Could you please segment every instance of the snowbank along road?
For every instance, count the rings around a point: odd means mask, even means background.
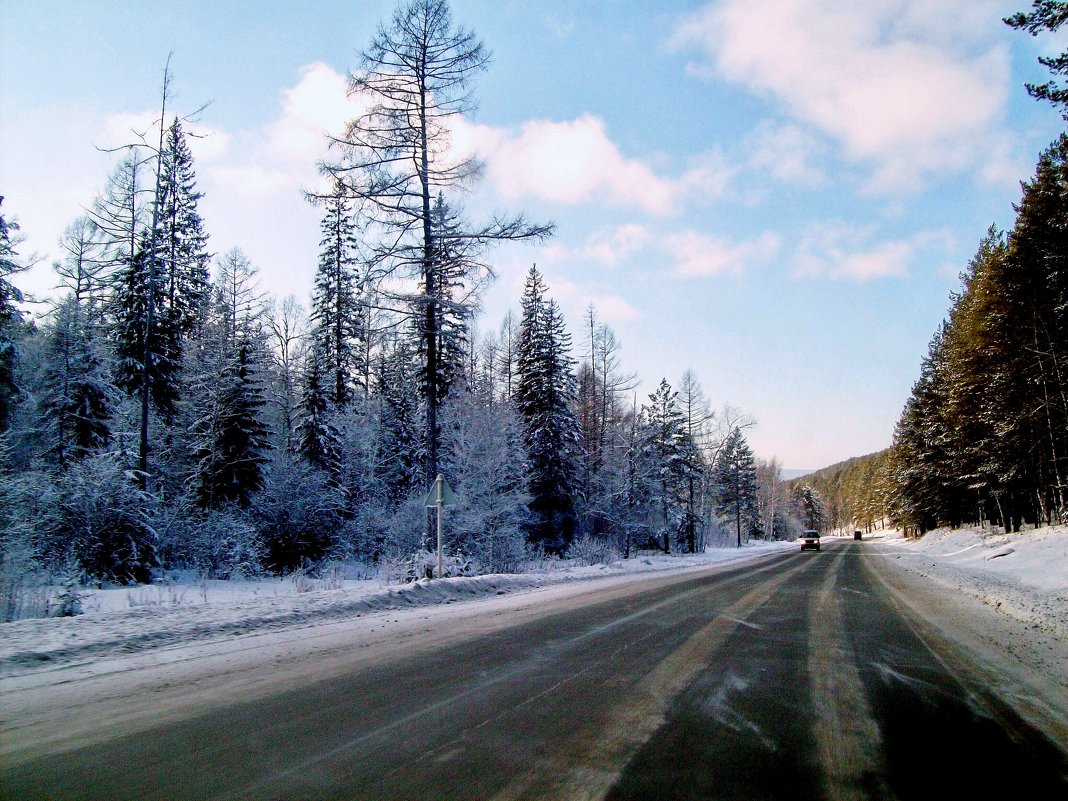
[[[1001,637],[998,612],[923,582],[896,567],[892,553],[875,542],[825,541],[822,553],[783,552],[742,565],[629,581],[587,582],[451,606],[391,611],[154,654],[14,674],[0,683],[2,798],[204,798],[339,799],[996,798],[1068,798],[1068,689],[1058,671],[1037,670],[1026,637]],[[1040,664],[1064,665],[1065,645],[1046,642]]]

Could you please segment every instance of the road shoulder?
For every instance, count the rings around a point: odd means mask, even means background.
[[[1063,631],[1063,599],[1016,585],[1011,587],[1012,603],[999,603],[990,593],[989,578],[972,576],[966,571],[928,559],[916,559],[892,549],[873,544],[862,557],[931,649],[950,665],[965,661],[975,673],[972,680],[975,691],[999,699],[1029,724],[1047,734],[1055,743],[1068,743],[1068,639]],[[1040,617],[1026,611],[1054,605],[1053,614]],[[855,609],[853,614],[863,614],[863,609]]]

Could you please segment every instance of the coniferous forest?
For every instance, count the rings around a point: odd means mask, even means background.
[[[961,290],[953,296],[950,314],[932,338],[917,381],[896,428],[889,466],[894,490],[892,509],[900,521],[922,532],[936,526],[988,521],[1017,531],[1022,523],[1061,523],[1066,509],[1065,478],[1068,467],[1068,376],[1063,367],[1068,354],[1068,160],[1068,137],[1063,136],[1040,155],[1033,178],[1023,184],[1014,224],[1007,234],[991,226],[979,244],[975,255],[961,275]]]
[[[521,216],[472,221],[457,199],[477,189],[478,164],[449,154],[447,119],[468,110],[489,55],[474,33],[453,21],[446,0],[414,0],[401,6],[365,50],[349,87],[366,98],[366,111],[331,142],[331,159],[320,165],[324,190],[307,196],[321,216],[321,241],[309,301],[273,298],[258,285],[256,268],[240,248],[213,252],[184,117],[173,113],[169,70],[165,73],[156,133],[119,149],[111,176],[62,235],[62,257],[52,265],[65,291],[45,315],[25,313],[17,276],[33,264],[22,250],[16,210],[0,206],[0,499],[5,599],[18,597],[9,585],[34,581],[147,582],[184,571],[217,578],[319,571],[328,563],[407,563],[410,575],[422,575],[434,522],[424,500],[436,475],[443,474],[455,493],[445,546],[450,572],[514,572],[535,556],[583,553],[629,557],[641,549],[696,552],[711,544],[739,544],[752,537],[787,538],[805,525],[799,501],[786,496],[777,463],[757,463],[743,435],[751,420],[729,407],[714,413],[694,373],[686,372],[676,389],[666,379],[644,400],[622,365],[622,345],[591,305],[579,333],[568,332],[548,276],[532,265],[516,312],[480,335],[476,323],[480,288],[494,277],[493,247],[508,240],[531,243],[531,264],[554,225]],[[9,602],[4,620],[20,614]]]

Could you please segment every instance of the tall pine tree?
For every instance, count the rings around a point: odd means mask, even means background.
[[[743,528],[748,534],[758,522],[758,514],[756,469],[754,456],[740,429],[736,427],[731,431],[717,455],[713,467],[717,505],[720,512],[732,521],[736,530],[737,544],[741,548]]]
[[[555,302],[546,297],[546,287],[536,267],[532,267],[528,274],[523,298],[517,359],[517,376],[515,402],[524,426],[531,499],[530,540],[556,552],[564,551],[572,539],[575,528],[575,505],[573,495],[578,466],[580,442],[578,423],[572,411],[575,387],[569,335],[565,330],[561,312]]]
[[[19,227],[16,222],[5,220],[2,205],[4,196],[0,196],[0,434],[7,428],[17,395],[17,388],[15,383],[16,343],[20,335],[22,316],[17,304],[23,300],[22,294],[11,282],[9,277],[28,268],[20,262],[16,249],[18,242],[17,234]]]
[[[209,286],[207,235],[197,206],[204,195],[197,190],[192,154],[179,119],[175,118],[167,131],[162,155],[161,190],[161,208],[157,222],[159,229],[156,238],[159,254],[160,277],[168,328],[175,332],[175,341],[179,348],[186,337],[196,330],[203,318],[208,300]],[[181,356],[180,350],[172,356],[178,361]]]
[[[366,333],[363,329],[364,317],[360,296],[358,246],[355,217],[351,202],[345,199],[343,188],[336,183],[334,193],[322,200],[325,210],[321,225],[320,259],[314,282],[311,315],[315,345],[324,367],[329,370],[329,396],[335,408],[342,409],[349,405],[357,386],[364,340]]]
[[[649,396],[650,403],[642,408],[642,421],[645,440],[644,448],[648,462],[652,465],[656,475],[656,494],[653,501],[658,511],[662,545],[664,553],[670,553],[672,539],[681,539],[686,542],[688,529],[688,493],[695,475],[697,448],[686,427],[686,422],[678,403],[678,393],[673,391],[666,379],[662,379],[658,389]]]

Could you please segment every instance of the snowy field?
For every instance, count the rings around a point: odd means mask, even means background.
[[[494,575],[392,584],[379,579],[342,579],[314,580],[304,577],[250,581],[207,581],[88,591],[82,601],[85,614],[76,617],[22,620],[0,626],[0,675],[20,674],[37,669],[225,639],[242,635],[349,620],[374,613],[440,606],[481,598],[557,588],[576,592],[587,582],[638,580],[655,573],[672,573],[730,564],[797,547],[797,543],[753,542],[742,548],[713,549],[694,556],[642,556],[605,565],[582,566],[564,561],[547,561],[540,571],[519,575]],[[973,529],[933,532],[918,540],[907,540],[894,530],[865,536],[865,542],[909,572],[967,596],[1048,635],[1068,640],[1068,528],[1059,526],[1007,535]]]
[[[426,607],[588,581],[637,579],[654,573],[683,572],[715,565],[726,565],[797,547],[796,543],[752,542],[741,548],[711,549],[700,555],[649,555],[592,566],[547,559],[538,571],[518,575],[504,574],[417,581],[409,584],[391,583],[382,579],[310,579],[303,576],[245,581],[204,581],[86,591],[81,602],[86,614],[65,618],[28,619],[0,625],[0,675],[79,661],[132,654],[152,649],[353,618],[376,612]]]

